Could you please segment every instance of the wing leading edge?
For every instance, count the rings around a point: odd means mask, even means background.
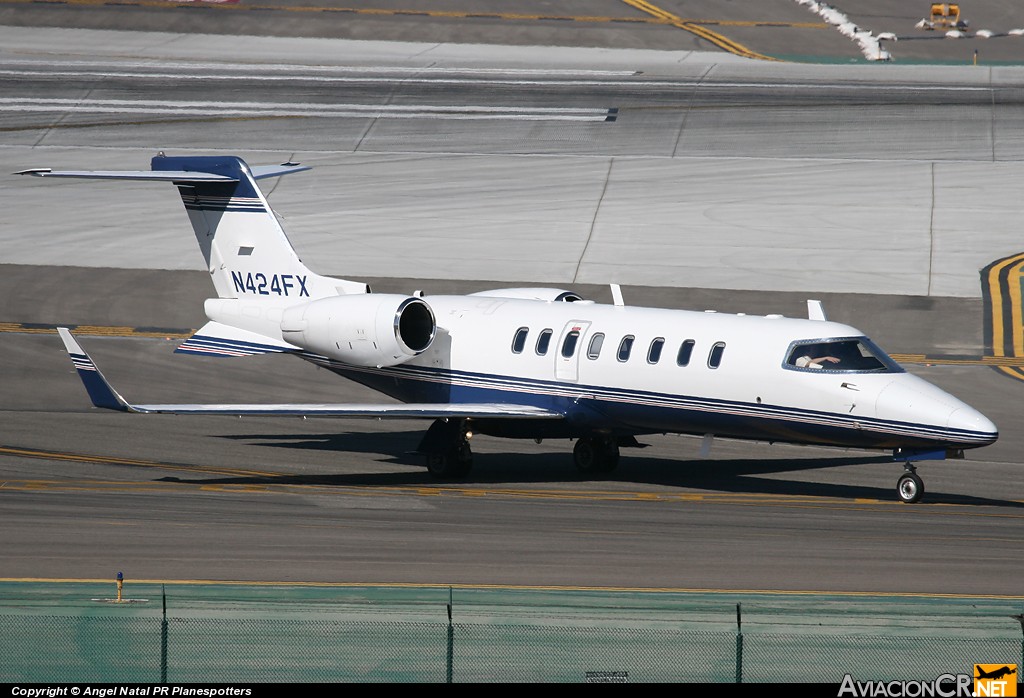
[[[496,418],[563,419],[565,414],[532,406],[500,403],[468,403],[462,404],[434,403],[414,403],[387,405],[377,404],[295,404],[289,403],[267,404],[130,404],[110,385],[91,358],[67,329],[62,327],[58,331],[66,350],[94,405],[100,408],[144,414],[199,414],[245,416],[299,416],[389,418]]]

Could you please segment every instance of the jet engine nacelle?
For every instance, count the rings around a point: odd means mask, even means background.
[[[389,294],[359,294],[324,298],[286,309],[282,315],[281,328],[283,339],[295,345],[345,363],[358,366],[393,366],[407,361],[426,350],[432,343],[436,329],[435,317],[429,305],[420,298]]]

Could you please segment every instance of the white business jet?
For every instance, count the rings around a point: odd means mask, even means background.
[[[366,284],[314,274],[299,260],[256,181],[310,169],[295,163],[253,168],[237,157],[169,157],[160,152],[147,171],[55,171],[40,168],[17,173],[45,177],[167,181],[178,187],[218,296],[204,303],[210,322],[179,346],[178,352],[211,356],[242,356],[271,353],[291,354],[396,398],[402,404],[130,404],[115,391],[66,328],[59,332],[95,406],[135,413],[433,418],[420,446],[432,475],[448,478],[466,475],[472,462],[469,440],[473,432],[513,438],[575,438],[574,462],[583,472],[604,473],[617,467],[620,447],[638,446],[637,435],[679,433],[712,437],[889,450],[905,465],[896,489],[902,502],[917,502],[925,491],[914,462],[962,455],[963,450],[992,444],[999,437],[995,425],[977,410],[903,369],[856,328],[828,321],[819,302],[808,301],[809,319],[627,307],[613,285],[614,305],[596,304],[564,289],[514,288],[454,296],[376,294]]]

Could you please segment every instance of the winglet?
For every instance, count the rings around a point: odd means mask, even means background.
[[[96,407],[126,412],[131,411],[131,407],[110,385],[96,366],[92,359],[81,347],[67,328],[58,326],[57,330],[65,346],[67,352],[93,403]]]

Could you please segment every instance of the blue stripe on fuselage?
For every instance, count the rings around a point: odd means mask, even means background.
[[[531,405],[564,413],[568,423],[581,434],[596,429],[608,429],[621,433],[679,432],[761,440],[873,448],[908,446],[967,447],[984,445],[994,440],[991,434],[909,422],[900,422],[780,406],[595,386],[406,365],[380,369],[353,367],[305,353],[302,357],[320,364],[340,375],[406,402],[466,403],[497,402]]]

